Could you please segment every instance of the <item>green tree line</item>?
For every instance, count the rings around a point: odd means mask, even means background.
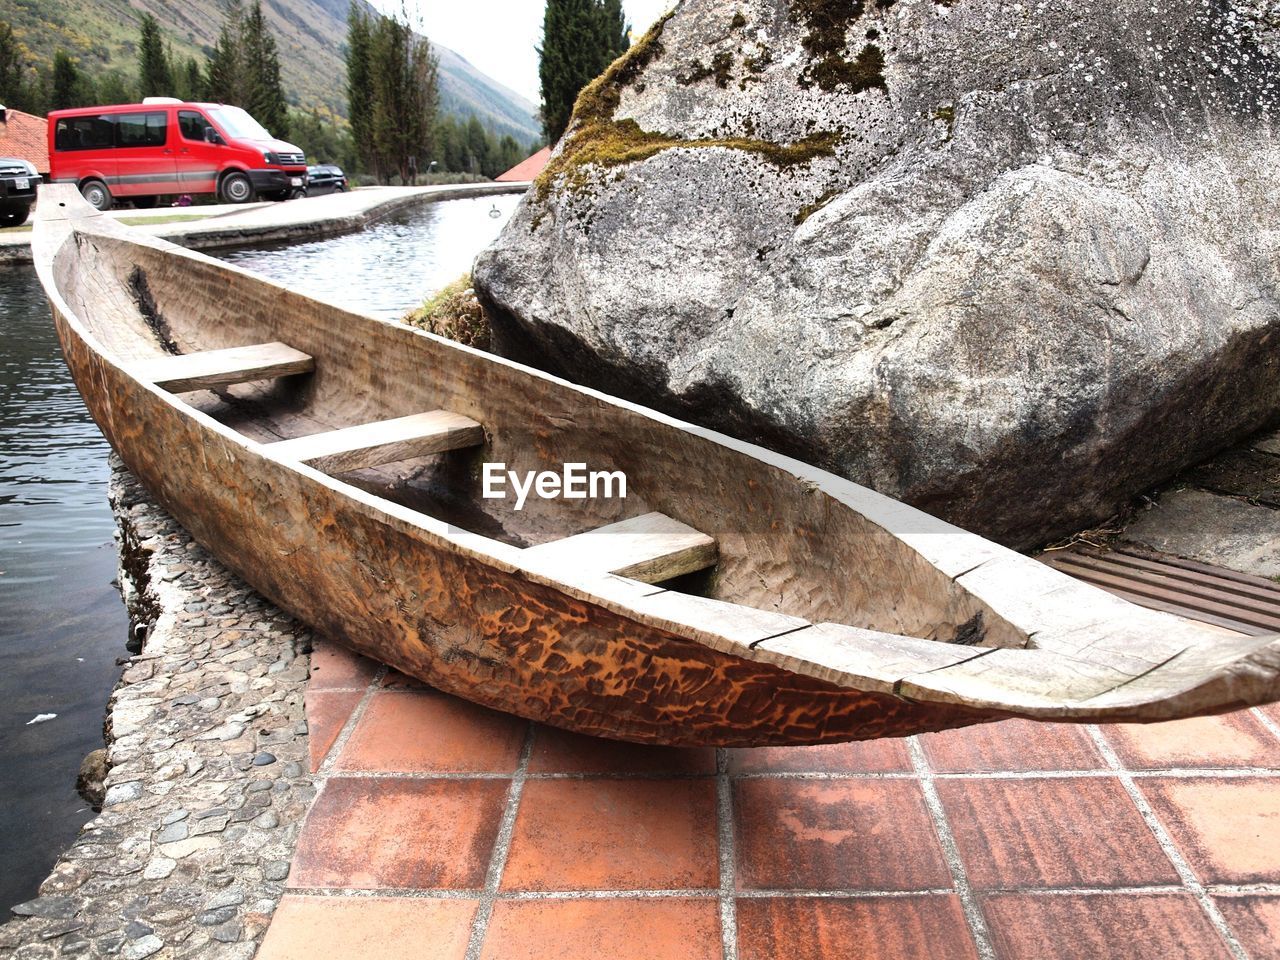
[[[408,19],[363,15],[353,9],[348,59],[352,123],[325,110],[290,107],[281,81],[278,51],[258,0],[245,9],[240,0],[233,0],[207,61],[176,57],[154,16],[144,12],[139,29],[136,72],[129,76],[117,70],[87,71],[65,50],[57,50],[47,68],[37,70],[8,23],[0,20],[0,103],[33,114],[74,107],[134,103],[147,96],[171,96],[185,100],[224,102],[242,106],[274,134],[298,144],[314,162],[338,163],[351,175],[370,174],[383,181],[410,174],[409,156],[422,177],[434,172],[493,178],[537,150],[540,144],[521,145],[511,136],[499,136],[474,117],[463,119],[438,113],[436,64],[428,42],[408,28]]]
[[[58,109],[137,102],[144,97],[162,96],[233,103],[244,107],[277,136],[288,135],[289,118],[275,40],[266,23],[260,0],[255,0],[246,13],[238,0],[234,0],[226,15],[217,45],[203,66],[196,57],[176,58],[157,21],[150,13],[142,13],[137,46],[137,71],[132,77],[111,69],[92,75],[64,50],[56,50],[49,68],[40,70],[25,56],[10,24],[0,21],[0,103],[37,115]]]

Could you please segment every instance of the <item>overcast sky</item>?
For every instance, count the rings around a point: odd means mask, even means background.
[[[408,0],[410,12],[420,18],[423,31],[429,38],[458,52],[483,72],[526,97],[536,105],[540,101],[536,47],[541,44],[542,25],[545,3],[535,0]],[[624,0],[624,9],[637,37],[674,4],[676,0]],[[402,0],[373,0],[376,6],[387,12],[399,11]]]

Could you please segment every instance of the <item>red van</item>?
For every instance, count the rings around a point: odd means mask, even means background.
[[[261,197],[284,200],[306,188],[306,160],[302,149],[274,138],[242,108],[220,104],[183,102],[170,98],[149,98],[140,104],[52,111],[47,118],[51,182],[76,183],[87,200],[99,210],[108,209],[116,199],[128,199],[137,207],[151,207],[161,195],[214,193],[226,202],[243,203]]]

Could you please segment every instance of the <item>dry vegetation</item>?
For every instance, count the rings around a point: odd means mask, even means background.
[[[479,349],[489,349],[490,329],[482,308],[475,295],[470,274],[465,274],[431,297],[419,308],[405,316],[404,321],[410,325]]]

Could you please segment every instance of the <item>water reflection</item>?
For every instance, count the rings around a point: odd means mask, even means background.
[[[126,615],[112,581],[115,574],[114,524],[105,497],[107,445],[89,418],[63,364],[46,304],[33,271],[25,266],[0,268],[0,864],[0,909],[31,897],[59,854],[92,813],[74,792],[75,777],[82,756],[100,746],[104,704],[118,671],[114,660],[125,653]],[[31,725],[27,722],[42,713],[58,714],[53,721]]]

